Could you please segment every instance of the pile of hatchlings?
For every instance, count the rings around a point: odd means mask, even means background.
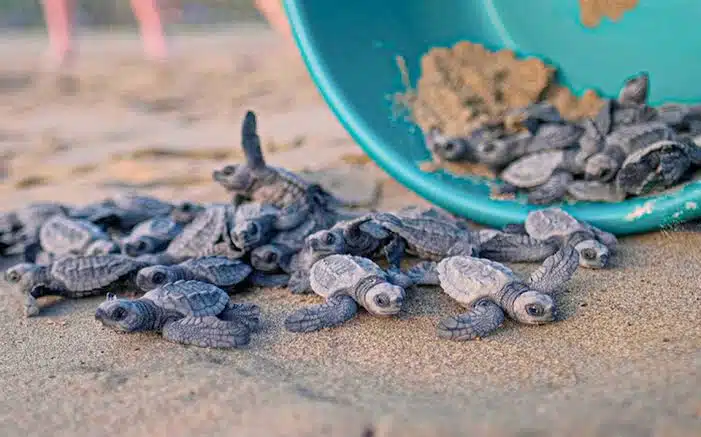
[[[125,193],[81,208],[54,203],[38,203],[0,216],[0,255],[24,257],[24,261],[7,269],[4,276],[16,296],[22,297],[26,316],[36,316],[41,310],[39,298],[50,295],[77,298],[103,294],[106,298],[95,311],[96,321],[118,332],[157,331],[168,341],[204,347],[242,347],[262,325],[261,309],[253,303],[235,303],[230,296],[253,287],[287,287],[292,294],[316,292],[325,302],[290,313],[283,326],[291,332],[308,332],[337,326],[354,317],[361,307],[374,316],[397,316],[405,302],[407,291],[418,285],[438,286],[467,310],[438,322],[438,337],[465,341],[486,336],[500,327],[506,315],[520,323],[536,325],[555,321],[557,313],[553,293],[572,277],[577,267],[604,268],[616,246],[615,236],[577,220],[557,207],[531,212],[524,224],[510,224],[502,230],[469,228],[467,222],[434,208],[407,207],[394,212],[354,211],[329,192],[287,170],[266,165],[260,146],[255,113],[248,111],[242,125],[242,146],[247,161],[214,171],[212,178],[230,193],[233,201],[218,204],[170,203],[151,197]],[[521,278],[501,262],[543,262],[527,279]],[[421,259],[416,263],[401,263],[407,255]]]
[[[669,104],[653,107],[647,105],[649,85],[648,74],[642,73],[626,80],[616,99],[607,99],[596,116],[576,121],[566,121],[551,103],[543,102],[515,110],[499,121],[482,126],[463,138],[443,135],[437,128],[429,129],[425,134],[427,146],[438,160],[486,165],[504,183],[496,188],[496,195],[523,195],[528,203],[545,205],[567,200],[606,202],[618,202],[627,198],[665,190],[689,179],[701,164],[701,114],[701,105]]]

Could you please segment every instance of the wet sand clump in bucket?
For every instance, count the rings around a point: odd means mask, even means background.
[[[620,20],[624,13],[638,6],[639,0],[579,0],[580,8],[580,19],[583,24],[588,27],[595,27],[599,25],[603,17],[607,17],[613,21]]]

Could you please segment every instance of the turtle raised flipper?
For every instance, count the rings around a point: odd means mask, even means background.
[[[347,295],[338,295],[327,298],[326,303],[309,306],[292,313],[284,322],[286,330],[293,332],[309,332],[332,327],[339,325],[351,319],[358,312],[358,305],[353,298]]]
[[[37,299],[30,294],[26,294],[24,297],[24,313],[26,317],[33,317],[39,314],[40,308],[38,304]]]
[[[219,316],[219,318],[225,321],[238,321],[246,325],[252,333],[259,330],[261,325],[261,315],[259,306],[251,303],[235,303],[229,302],[226,307]]]
[[[555,171],[545,183],[531,190],[527,197],[528,203],[542,205],[554,203],[562,199],[567,192],[568,185],[573,181],[573,177],[570,173],[563,171]]]
[[[423,261],[410,268],[406,273],[409,277],[414,285],[440,285],[440,280],[436,268],[437,264],[436,262],[428,261]]]
[[[552,293],[557,290],[560,286],[570,280],[572,276],[577,269],[579,262],[579,254],[570,244],[562,247],[559,251],[547,258],[542,265],[535,271],[531,275],[528,282],[529,288],[546,293]]]
[[[241,139],[242,137],[242,147],[248,166],[254,169],[257,168],[264,168],[266,165],[262,151],[260,140],[257,130],[257,121],[255,113],[252,111],[247,111],[244,117],[242,124]]]
[[[610,252],[615,252],[617,247],[618,241],[615,235],[588,224],[586,224],[589,229],[593,232],[597,240],[606,246],[607,246]]]
[[[504,262],[541,262],[556,252],[559,246],[553,241],[543,241],[533,238],[526,234],[501,232],[493,230],[483,230],[479,231],[481,238],[480,251],[479,256],[493,261]]]
[[[383,249],[384,254],[390,266],[390,267],[394,267],[399,268],[402,260],[405,254],[407,245],[404,239],[398,236],[396,236],[390,240],[390,241]]]
[[[496,330],[503,322],[505,317],[502,309],[494,303],[488,300],[481,300],[471,310],[465,313],[443,319],[439,323],[437,329],[438,337],[458,341],[471,340],[487,336]]]
[[[617,102],[623,105],[644,105],[647,101],[649,86],[649,76],[645,71],[626,80],[618,95]]]
[[[163,337],[170,341],[187,345],[216,348],[235,348],[244,346],[248,344],[250,340],[250,331],[246,325],[237,321],[224,321],[214,316],[194,317],[190,316],[179,319],[166,324],[162,330]]]
[[[414,285],[414,282],[411,277],[407,274],[403,272],[398,268],[394,267],[389,267],[386,271],[388,278],[390,283],[394,284],[406,289]]]

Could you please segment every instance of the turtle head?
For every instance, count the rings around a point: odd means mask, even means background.
[[[579,263],[581,267],[596,269],[604,268],[608,263],[610,255],[610,251],[607,246],[594,239],[590,239],[581,242],[574,246],[579,255]]]
[[[553,300],[548,294],[532,290],[525,292],[518,296],[514,302],[513,317],[521,323],[535,325],[548,323],[554,321],[556,316],[556,308]]]
[[[341,230],[337,229],[330,229],[328,230],[321,230],[309,236],[306,240],[306,244],[308,248],[312,253],[321,255],[342,254],[346,253],[346,244]]]
[[[236,224],[230,233],[230,237],[234,245],[238,248],[243,250],[247,250],[266,242],[273,236],[273,216],[265,216],[252,220],[246,220]]]
[[[228,165],[219,170],[215,170],[213,173],[213,179],[229,191],[238,194],[246,194],[250,191],[255,179],[252,169],[248,166],[243,164],[231,164],[233,165]]]
[[[4,280],[16,289],[26,294],[31,293],[34,288],[48,284],[47,272],[47,268],[41,265],[30,263],[21,263],[7,269],[4,274]]]
[[[159,265],[144,268],[139,271],[136,278],[136,284],[138,288],[144,291],[152,290],[160,287],[168,283],[174,282],[181,278],[176,277],[174,269],[168,266]]]
[[[431,151],[444,160],[449,161],[467,160],[469,161],[473,160],[473,152],[472,147],[466,139],[458,137],[451,137],[443,135],[437,128],[431,128],[426,136],[425,140],[428,147]]]
[[[276,244],[268,244],[256,248],[252,251],[250,256],[251,262],[251,266],[258,271],[269,272],[273,272],[279,269],[288,261],[290,256],[293,251]]]
[[[401,310],[405,296],[405,291],[402,287],[385,282],[381,282],[368,290],[364,295],[362,305],[369,312],[378,316],[389,316],[397,314]]]
[[[604,153],[597,153],[587,160],[585,167],[585,178],[588,180],[608,181],[614,178],[620,166],[620,162],[614,157]]]
[[[119,332],[132,332],[142,330],[147,326],[147,320],[148,312],[143,311],[143,307],[132,300],[124,299],[117,299],[114,294],[108,293],[107,298],[97,309],[95,315],[96,320],[100,321],[103,325]]]
[[[141,236],[136,238],[130,238],[124,241],[122,250],[125,255],[132,257],[136,257],[144,254],[155,253],[159,251],[159,243],[154,239],[147,236]]]
[[[511,160],[511,152],[513,148],[513,143],[497,139],[487,139],[487,140],[479,142],[476,147],[476,151],[477,159],[479,162],[492,167],[499,167],[507,165]]]

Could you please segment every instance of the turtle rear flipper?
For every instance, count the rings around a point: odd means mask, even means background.
[[[220,319],[226,321],[239,321],[248,327],[251,332],[255,332],[260,329],[261,323],[260,309],[257,305],[250,303],[233,303],[229,302],[227,306],[219,316]]]
[[[579,264],[579,253],[570,245],[565,245],[557,252],[545,260],[542,266],[532,273],[528,282],[529,287],[535,290],[545,293],[552,293],[571,278]]]
[[[456,316],[446,318],[440,321],[437,329],[438,337],[458,341],[472,340],[478,338],[484,337],[495,331],[504,322],[504,312],[499,306],[492,302],[487,300],[482,300],[475,305],[470,311]]]
[[[193,345],[202,347],[225,348],[235,348],[244,346],[248,344],[250,340],[250,331],[246,325],[237,321],[229,321],[221,320],[214,316],[206,316],[204,317],[186,317],[172,322],[165,325],[162,331],[163,337],[170,341],[188,345]]]
[[[537,240],[525,234],[498,232],[489,239],[481,243],[480,248],[480,257],[499,262],[541,262],[556,252],[559,246],[553,241],[543,241]]]
[[[301,309],[288,316],[284,323],[287,330],[293,332],[309,332],[332,327],[337,326],[349,320],[357,313],[358,305],[353,298],[347,295],[329,297],[325,303],[310,306]]]

